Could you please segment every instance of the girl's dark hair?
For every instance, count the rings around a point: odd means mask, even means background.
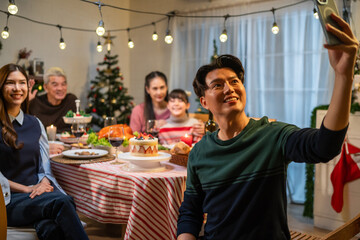
[[[167,86],[168,86],[167,81],[167,79],[164,73],[157,71],[152,71],[154,72],[150,72],[145,78],[145,84],[144,91],[145,95],[144,110],[145,122],[150,119],[155,119],[155,115],[153,107],[152,100],[150,94],[147,93],[146,88],[146,87],[149,88],[150,87],[150,83],[155,77],[159,77],[163,79],[166,85]],[[168,91],[167,91],[165,99],[166,103],[168,100]]]
[[[189,101],[188,97],[185,91],[181,89],[175,89],[171,91],[169,95],[169,99],[180,99],[186,103],[190,102]]]
[[[241,62],[237,57],[230,55],[220,55],[215,61],[210,64],[205,65],[199,68],[196,74],[195,78],[193,82],[193,87],[196,94],[199,98],[203,96],[204,96],[205,92],[208,88],[208,87],[205,80],[208,73],[216,69],[225,68],[229,68],[233,70],[236,74],[239,79],[244,83],[244,69]]]
[[[23,147],[23,143],[16,144],[17,134],[8,115],[8,111],[6,106],[6,102],[2,93],[3,88],[6,81],[10,73],[17,71],[21,72],[25,77],[28,84],[29,79],[25,71],[21,66],[14,64],[8,64],[3,66],[0,70],[0,122],[1,132],[2,138],[5,144],[15,149],[20,149]],[[28,94],[25,100],[22,104],[21,107],[24,113],[28,113],[29,101],[29,96]]]

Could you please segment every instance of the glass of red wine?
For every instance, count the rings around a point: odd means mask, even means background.
[[[84,123],[77,122],[73,122],[71,127],[71,131],[73,135],[77,138],[77,143],[79,146],[80,139],[82,135],[86,132],[86,124]]]
[[[160,129],[160,125],[158,120],[148,120],[147,123],[146,127],[146,131],[147,133],[152,135],[154,137],[158,138],[159,131]]]
[[[111,145],[115,148],[115,162],[114,160],[113,164],[118,164],[123,163],[118,161],[118,147],[121,146],[125,139],[125,137],[124,128],[121,126],[113,125],[109,127],[108,140]]]

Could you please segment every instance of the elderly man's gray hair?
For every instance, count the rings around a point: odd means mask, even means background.
[[[46,72],[44,76],[44,82],[46,85],[49,81],[51,76],[61,76],[65,78],[66,81],[67,79],[66,75],[63,69],[58,67],[52,67],[50,68],[49,68]]]

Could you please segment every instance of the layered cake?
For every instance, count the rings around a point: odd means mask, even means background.
[[[142,157],[145,157],[158,156],[158,139],[153,137],[152,135],[141,134],[138,136],[133,137],[129,140],[130,150],[130,155]]]

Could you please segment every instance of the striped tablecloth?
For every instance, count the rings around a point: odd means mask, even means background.
[[[165,240],[176,239],[177,220],[180,207],[185,189],[186,175],[186,168],[166,162],[162,163],[167,167],[167,171],[157,172],[128,172],[122,170],[122,165],[113,165],[108,162],[90,164],[74,165],[68,165],[60,163],[52,162],[52,170],[58,181],[65,191],[74,198],[78,211],[90,218],[103,223],[123,224],[127,224],[125,235],[124,239],[137,240]]]

